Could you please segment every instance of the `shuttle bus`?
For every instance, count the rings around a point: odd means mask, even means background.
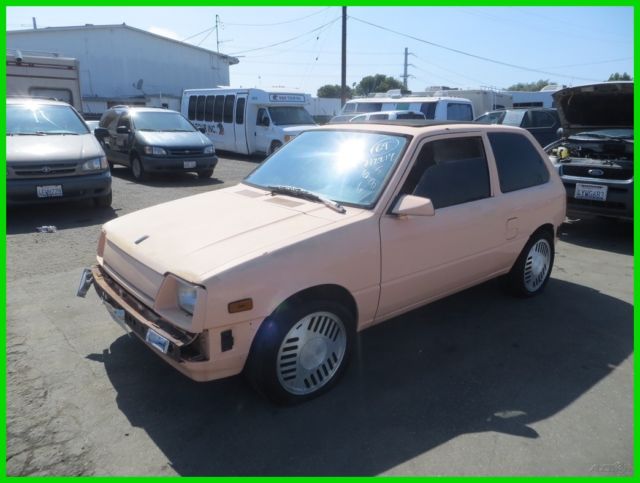
[[[188,89],[183,91],[181,106],[181,111],[197,128],[202,129],[213,142],[216,149],[246,154],[270,154],[307,127],[316,125],[306,108],[310,101],[310,94],[260,90],[253,88],[245,89],[239,88],[206,88],[204,89]]]

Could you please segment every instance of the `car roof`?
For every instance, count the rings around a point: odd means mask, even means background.
[[[53,99],[42,98],[23,96],[16,96],[14,97],[7,97],[6,102],[8,104],[15,105],[19,105],[28,103],[32,104],[55,105],[59,105],[72,107],[67,102],[60,101]]]
[[[481,131],[497,131],[514,130],[520,132],[527,132],[523,129],[518,127],[503,125],[494,125],[475,123],[471,121],[462,122],[452,121],[437,121],[416,119],[414,120],[373,120],[354,123],[336,124],[327,124],[307,130],[332,130],[367,131],[384,133],[388,134],[411,135],[418,135],[424,133],[448,132]]]

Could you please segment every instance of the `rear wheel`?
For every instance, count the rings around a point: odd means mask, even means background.
[[[198,171],[197,173],[198,177],[202,179],[210,178],[213,175],[214,169],[206,169],[208,170]]]
[[[349,311],[339,304],[329,301],[316,300],[296,303],[292,305],[285,304],[263,322],[253,344],[247,368],[247,374],[256,389],[273,401],[280,404],[291,404],[301,402],[318,396],[332,387],[343,373],[347,363],[354,337],[355,323]]]
[[[131,160],[131,167],[133,176],[136,181],[143,181],[147,179],[147,175],[144,169],[144,167],[138,155],[134,155]]]
[[[508,275],[508,287],[515,295],[527,297],[536,295],[542,291],[546,285],[550,276],[554,260],[554,251],[553,236],[547,231],[540,231],[534,233],[525,246]]]

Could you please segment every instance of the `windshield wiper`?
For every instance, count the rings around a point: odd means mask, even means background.
[[[265,187],[270,191],[272,195],[281,194],[304,199],[311,201],[321,202],[326,206],[333,210],[343,214],[346,213],[346,209],[341,205],[334,201],[312,192],[301,188],[290,186],[278,185],[276,186],[269,186]]]

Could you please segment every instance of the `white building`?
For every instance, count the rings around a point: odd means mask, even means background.
[[[157,35],[125,24],[117,25],[92,25],[8,31],[6,35],[6,47],[25,51],[54,53],[66,57],[76,58],[79,63],[83,110],[86,114],[100,114],[108,107],[118,104],[158,106],[179,110],[182,91],[188,88],[206,88],[230,84],[229,66],[239,63],[237,58],[221,54],[196,46]]]

